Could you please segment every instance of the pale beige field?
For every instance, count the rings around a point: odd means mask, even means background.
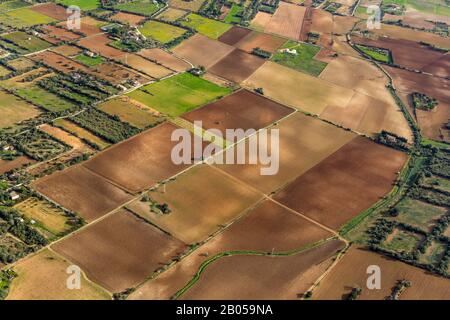
[[[244,82],[244,86],[251,88],[263,87],[265,95],[284,104],[288,105],[313,114],[319,114],[330,104],[347,105],[352,97],[354,92],[350,89],[341,87],[314,77],[277,64],[273,62],[268,61],[261,67],[248,79]]]
[[[84,275],[81,278],[81,288],[78,290],[68,290],[66,283],[68,275],[66,271],[72,263],[62,258],[49,250],[45,250],[14,265],[13,269],[19,276],[13,280],[7,300],[111,300],[110,294],[95,284],[86,279]]]

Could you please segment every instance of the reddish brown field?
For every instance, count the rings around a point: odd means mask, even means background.
[[[248,35],[248,34],[252,33],[252,30],[245,28],[234,26],[218,38],[219,41],[225,43],[225,44],[233,46]]]
[[[276,12],[269,21],[266,25],[264,30],[266,33],[270,33],[275,34],[296,40],[299,40],[303,23],[303,19],[305,14],[306,8],[292,4],[281,2]]]
[[[335,255],[340,250],[344,248],[344,243],[338,240],[334,240],[312,249],[290,256],[275,257],[264,256],[238,255],[221,259],[210,265],[204,270],[201,277],[181,298],[186,300],[207,299],[232,299],[246,299],[250,300],[269,299],[297,299],[303,295],[316,280],[317,275],[313,271],[314,278],[310,273],[311,269],[315,268]]]
[[[256,32],[252,32],[241,40],[234,46],[244,51],[251,53],[254,48],[259,48],[266,51],[273,53],[285,43],[286,39],[271,35],[263,33]]]
[[[39,4],[31,7],[30,6],[31,10],[41,13],[50,17],[57,20],[66,20],[69,15],[71,15],[66,12],[66,8],[62,6],[58,5],[54,3],[46,3],[42,4]]]
[[[51,25],[47,25],[42,27],[42,29],[49,37],[54,38],[61,41],[72,41],[81,38],[81,36],[74,33],[65,29],[59,28]]]
[[[167,235],[158,229],[136,217],[127,211],[121,210],[65,240],[54,245],[53,249],[66,257],[85,271],[88,277],[113,292],[120,292],[127,288],[133,287],[142,281],[165,263],[169,262],[174,256],[184,250],[184,243]]]
[[[168,123],[164,123],[132,138],[117,144],[96,156],[84,164],[85,167],[133,192],[137,192],[144,189],[148,188],[158,182],[167,179],[188,167],[188,165],[175,165],[171,159],[171,153],[172,149],[178,142],[171,142],[171,134],[177,127]]]
[[[265,60],[254,55],[245,52],[238,49],[236,49],[218,62],[209,69],[209,73],[210,72],[226,79],[239,83],[245,80],[249,77],[260,67],[264,64]]]
[[[118,21],[122,23],[128,23],[132,26],[134,26],[138,25],[147,18],[144,17],[144,16],[123,12],[119,12],[114,15],[110,17],[110,19]]]
[[[402,167],[407,157],[404,153],[377,144],[366,138],[357,137],[320,163],[296,179],[276,195],[274,199],[295,210],[327,226],[336,230],[346,222],[374,204],[391,190],[397,177],[397,173]]]
[[[11,161],[1,160],[0,158],[0,175],[1,175],[14,169],[19,168],[25,165],[32,163],[36,162],[35,161],[25,156],[20,156]]]
[[[122,51],[107,45],[108,43],[112,41],[107,35],[103,34],[99,34],[91,37],[81,39],[78,43],[81,46],[91,51],[111,59],[116,59],[123,58],[126,53]]]
[[[400,300],[446,300],[450,299],[450,280],[432,275],[425,271],[406,264],[357,247],[351,247],[339,263],[333,269],[321,282],[319,286],[313,291],[313,299],[320,300],[339,300],[346,299],[352,288],[356,286],[362,288],[362,292],[358,299],[363,300],[382,300],[391,294],[393,288],[399,280],[405,279],[411,281],[411,287],[406,289],[400,296]],[[368,275],[367,268],[372,265],[380,266],[382,274],[380,290],[368,290],[366,284]]]
[[[222,99],[183,115],[184,118],[192,122],[197,121],[202,121],[203,128],[208,129],[219,129],[225,135],[226,129],[253,129],[258,130],[269,125],[295,111],[294,110],[272,101],[257,94],[246,90],[241,90]]]
[[[88,221],[92,221],[113,210],[127,201],[131,200],[131,196],[101,177],[93,173],[82,166],[76,166],[40,179],[32,183],[32,187],[37,191],[70,210],[78,213]]]
[[[158,48],[152,49],[144,49],[138,52],[137,54],[148,59],[157,63],[161,64],[167,68],[179,72],[185,71],[190,68],[190,64],[176,57],[171,53]]]
[[[267,252],[283,252],[298,249],[308,244],[313,243],[330,236],[331,234],[299,216],[269,200],[266,200],[237,221],[202,247],[179,263],[156,278],[146,283],[130,296],[131,299],[167,299],[187,283],[203,262],[209,258],[221,252],[237,250],[243,250]]]
[[[211,67],[213,65],[234,50],[233,47],[199,34],[197,34],[192,37],[184,41],[172,51],[178,56],[189,61],[195,65],[201,65],[207,68]]]
[[[392,76],[395,87],[396,86],[397,92],[405,104],[412,108],[408,97],[413,92],[420,92],[425,94],[438,100],[439,104],[433,111],[425,112],[419,111],[417,114],[418,122],[423,131],[424,135],[429,138],[441,140],[446,140],[445,135],[442,134],[444,124],[447,123],[450,116],[450,80],[419,73],[411,72],[397,68],[387,67],[386,65],[385,70]]]
[[[435,50],[432,50],[416,42],[405,40],[385,38],[381,37],[376,40],[363,37],[353,36],[352,40],[354,43],[387,49],[391,51],[394,63],[401,66],[422,71],[424,67],[442,58],[444,54]]]
[[[42,62],[46,65],[51,67],[63,73],[69,73],[78,70],[89,73],[90,69],[82,64],[51,51],[46,51],[30,56],[31,59],[38,62]]]
[[[312,22],[311,26],[310,31],[315,32],[327,34],[331,34],[333,31],[333,15],[326,11],[317,9],[312,9]]]
[[[423,71],[437,76],[444,77],[449,77],[450,79],[450,54],[446,54],[439,59],[423,67]]]

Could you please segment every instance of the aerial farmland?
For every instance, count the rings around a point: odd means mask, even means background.
[[[183,303],[195,300],[450,300],[450,13],[448,1],[352,0],[231,0],[0,0],[0,300],[173,300]],[[370,8],[380,10],[380,20],[374,29]],[[384,273],[381,281],[377,281],[377,266]]]

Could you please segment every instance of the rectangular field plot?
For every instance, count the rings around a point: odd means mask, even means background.
[[[173,54],[158,48],[151,49],[145,49],[138,52],[137,54],[143,57],[160,64],[169,69],[175,71],[180,72],[188,70],[191,66],[189,64],[181,59],[174,56]]]
[[[198,66],[203,66],[206,68],[210,67],[226,56],[235,49],[233,47],[219,41],[213,40],[205,36],[197,34],[184,41],[173,50],[176,55],[185,59]]]
[[[37,116],[42,113],[39,109],[25,101],[11,94],[9,94],[3,91],[0,91],[0,128],[9,127],[24,120],[26,120]]]
[[[412,253],[416,249],[423,238],[422,236],[403,230],[395,228],[393,231],[381,245],[384,248],[395,252],[408,254],[406,253]]]
[[[247,164],[243,165],[231,164],[217,165],[218,168],[254,187],[262,191],[263,193],[268,194],[278,189],[319,163],[324,159],[350,141],[355,138],[355,134],[341,129],[312,117],[306,116],[300,113],[297,113],[277,123],[273,128],[279,130],[279,168],[275,175],[261,175],[261,170],[267,166],[260,163],[256,164]],[[235,149],[245,148],[245,154],[247,160],[251,156],[249,149],[248,140],[237,145]],[[272,152],[270,146],[268,151]]]
[[[160,79],[168,76],[172,74],[173,72],[165,67],[157,64],[139,55],[133,54],[128,54],[120,60],[128,66],[143,73],[156,79]]]
[[[42,194],[69,210],[77,213],[88,221],[92,221],[113,210],[122,204],[130,200],[131,196],[101,177],[93,173],[82,166],[76,166],[40,179],[32,183],[32,187]]]
[[[194,29],[201,34],[206,36],[212,39],[217,39],[223,34],[231,28],[232,26],[216,20],[206,18],[202,16],[195,14],[191,13],[180,21],[182,25],[187,26]]]
[[[231,179],[212,167],[205,165],[195,167],[177,177],[175,181],[170,181],[157,189],[149,192],[146,200],[137,200],[127,207],[145,219],[150,221],[186,243],[195,243],[203,240],[216,231],[220,225],[225,225],[262,198],[262,195]],[[166,202],[169,207],[170,213],[162,214],[157,207]]]
[[[7,65],[17,71],[22,71],[32,67],[36,65],[35,64],[32,60],[30,60],[24,57],[21,57],[16,59],[10,60],[7,63]]]
[[[346,222],[375,203],[391,190],[399,172],[407,158],[406,154],[384,146],[379,145],[364,137],[357,137],[288,185],[277,194],[274,199],[295,210],[327,226],[336,230]]]
[[[70,224],[70,217],[66,216],[64,212],[49,202],[32,197],[31,197],[14,206],[14,208],[28,218],[35,221],[34,227],[44,230],[44,233],[48,232],[55,236],[61,235],[73,228],[76,223],[74,219],[74,224]]]
[[[87,11],[95,9],[99,7],[100,5],[100,0],[57,0],[57,2],[62,4],[66,6],[74,5],[79,7],[82,11]]]
[[[154,128],[148,130],[128,140],[114,146],[94,157],[83,165],[94,172],[133,192],[141,191],[186,169],[190,165],[178,165],[174,164],[171,158],[171,154],[172,148],[178,143],[171,141],[171,134],[177,127],[169,123],[165,123]]]
[[[190,11],[198,11],[206,0],[195,0],[187,2],[183,0],[169,0],[168,2],[171,7],[176,7],[174,8],[182,9]]]
[[[279,104],[247,90],[241,90],[217,101],[183,115],[183,118],[191,122],[202,121],[202,127],[205,129],[219,129],[225,137],[225,129],[241,129],[245,130],[252,129],[258,130],[267,126],[295,111],[294,110]]]
[[[1,175],[12,170],[16,169],[31,163],[35,162],[34,160],[28,157],[24,156],[20,156],[11,161],[3,160],[0,159],[0,175]]]
[[[51,44],[36,37],[28,34],[24,32],[16,31],[18,32],[7,33],[9,34],[3,34],[1,37],[8,40],[8,41],[12,42],[18,46],[25,49],[29,52],[41,51],[48,48],[52,46]]]
[[[173,40],[183,35],[187,30],[168,24],[157,21],[150,20],[152,21],[148,21],[139,28],[140,31],[144,36],[152,38],[164,44],[168,43]]]
[[[128,212],[121,210],[69,238],[56,244],[52,248],[78,265],[85,271],[89,278],[97,282],[113,292],[119,292],[136,285],[150,275],[164,264],[170,262],[174,257],[185,249],[184,243],[173,238]]]
[[[265,60],[255,55],[250,54],[243,51],[239,49],[236,49],[212,66],[210,67],[208,71],[219,76],[232,81],[239,83],[245,80],[249,77],[260,67],[265,63]]]
[[[281,2],[279,7],[275,14],[266,21],[262,22],[262,25],[264,25],[264,31],[268,33],[275,34],[295,40],[299,40],[301,35],[302,29],[306,8],[292,4]]]
[[[141,129],[152,127],[158,124],[164,120],[164,118],[158,116],[149,109],[141,104],[135,102],[127,97],[122,97],[111,100],[96,106],[101,110],[109,114],[114,116],[118,116],[122,121],[129,123],[134,126]]]
[[[1,23],[11,27],[18,28],[24,28],[33,26],[38,25],[51,23],[56,21],[56,20],[48,16],[35,11],[28,7],[24,7],[15,10],[2,13],[0,13],[0,19]]]
[[[128,94],[131,98],[140,102],[164,114],[171,116],[178,116],[197,107],[219,98],[231,92],[231,89],[221,87],[203,79],[192,75],[188,73],[183,73],[169,78],[162,81],[150,84]]]
[[[16,264],[13,269],[18,274],[17,278],[13,280],[7,298],[9,300],[83,300],[87,299],[94,300],[111,300],[112,297],[103,289],[86,279],[82,272],[81,281],[81,285],[79,290],[72,290],[67,288],[67,268],[73,263],[64,259],[47,249],[39,253],[23,260]]]
[[[312,298],[316,300],[333,300],[346,299],[355,286],[363,289],[358,299],[363,300],[382,300],[391,294],[393,288],[400,279],[408,279],[411,283],[411,287],[406,289],[400,296],[401,300],[424,300],[445,299],[450,299],[449,280],[442,277],[435,276],[428,273],[428,272],[401,262],[392,260],[375,253],[356,247],[351,247],[342,259],[322,281],[313,294]],[[370,290],[366,288],[367,276],[367,268],[372,265],[379,266],[385,275],[382,279],[382,285],[380,290]]]
[[[21,0],[14,0],[12,1],[8,1],[0,3],[0,12],[4,12],[20,8],[25,7],[30,5],[26,2]]]
[[[164,5],[161,3],[149,0],[135,0],[129,2],[121,3],[114,5],[114,9],[122,11],[135,13],[137,14],[141,14],[149,16],[161,9]]]
[[[245,28],[234,26],[218,38],[219,41],[226,44],[233,46],[240,42],[243,39],[251,33],[252,33],[252,30]]]
[[[93,149],[84,143],[80,138],[65,131],[57,127],[52,126],[47,124],[42,124],[44,125],[39,126],[39,129],[61,141],[62,141],[72,147],[73,149],[88,153],[92,153]]]

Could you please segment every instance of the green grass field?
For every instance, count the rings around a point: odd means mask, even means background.
[[[225,16],[224,22],[229,23],[238,23],[242,20],[241,19],[239,16],[236,16],[245,10],[244,9],[243,7],[236,4],[233,4],[229,12],[226,17]]]
[[[83,54],[78,54],[74,59],[83,64],[87,66],[92,67],[102,63],[105,61],[101,56],[91,57],[87,56]]]
[[[96,9],[100,7],[100,0],[59,0],[56,2],[65,6],[69,6],[71,5],[78,6],[83,11],[87,11]]]
[[[217,39],[232,27],[231,25],[218,21],[206,18],[196,14],[191,13],[184,19],[180,21],[182,25],[190,27],[194,29],[200,33],[208,37],[213,39]]]
[[[133,1],[125,3],[118,4],[113,7],[114,9],[119,10],[150,16],[156,12],[163,7],[163,5],[158,3],[159,4],[155,4],[152,0],[136,0],[138,1]]]
[[[446,246],[443,243],[434,241],[427,249],[425,253],[420,256],[419,261],[426,264],[436,265],[440,261],[444,254],[446,250]]]
[[[24,28],[33,26],[38,25],[51,23],[57,21],[50,17],[34,11],[26,7],[17,9],[0,14],[0,19],[1,23],[11,27],[18,28]]]
[[[31,53],[32,52],[40,51],[51,47],[52,45],[49,43],[32,35],[30,35],[24,32],[18,31],[7,34],[1,36],[3,38],[13,42],[15,44]]]
[[[8,75],[12,72],[10,70],[2,66],[0,66],[0,77],[3,77]]]
[[[17,0],[13,1],[9,1],[0,3],[0,12],[4,12],[20,8],[24,7],[29,6],[29,4],[21,0]]]
[[[355,12],[354,16],[359,18],[366,19],[368,18],[367,9],[367,7],[362,6],[358,6]]]
[[[62,99],[54,94],[47,91],[35,85],[31,85],[31,86],[19,88],[15,91],[19,96],[49,111],[53,112],[57,112],[62,111],[73,108],[74,106],[71,102]]]
[[[425,13],[440,15],[450,17],[450,7],[445,0],[383,0],[383,4],[396,4],[403,5],[407,7],[410,7],[418,11]]]
[[[399,214],[396,218],[397,221],[412,225],[420,228],[426,231],[435,223],[433,222],[445,213],[445,209],[423,202],[409,198],[405,198],[395,207],[399,210]]]
[[[291,68],[297,70],[307,73],[314,76],[318,76],[323,70],[327,65],[327,63],[315,60],[314,61],[314,56],[320,51],[320,47],[308,44],[299,43],[289,40],[281,49],[287,49],[296,50],[298,54],[292,54],[285,52],[278,52],[272,57],[272,61]]]
[[[390,55],[376,51],[369,47],[361,45],[356,44],[356,47],[367,55],[378,61],[387,63],[391,61]]]
[[[169,78],[162,81],[150,84],[138,90],[132,92],[127,94],[132,98],[150,107],[155,109],[164,114],[171,116],[178,116],[182,114],[230,93],[231,89],[221,87],[203,79],[192,75],[188,73],[183,73]]]
[[[143,26],[139,28],[140,32],[147,37],[150,37],[164,44],[165,44],[183,35],[187,30],[174,26],[156,21],[147,21]]]

